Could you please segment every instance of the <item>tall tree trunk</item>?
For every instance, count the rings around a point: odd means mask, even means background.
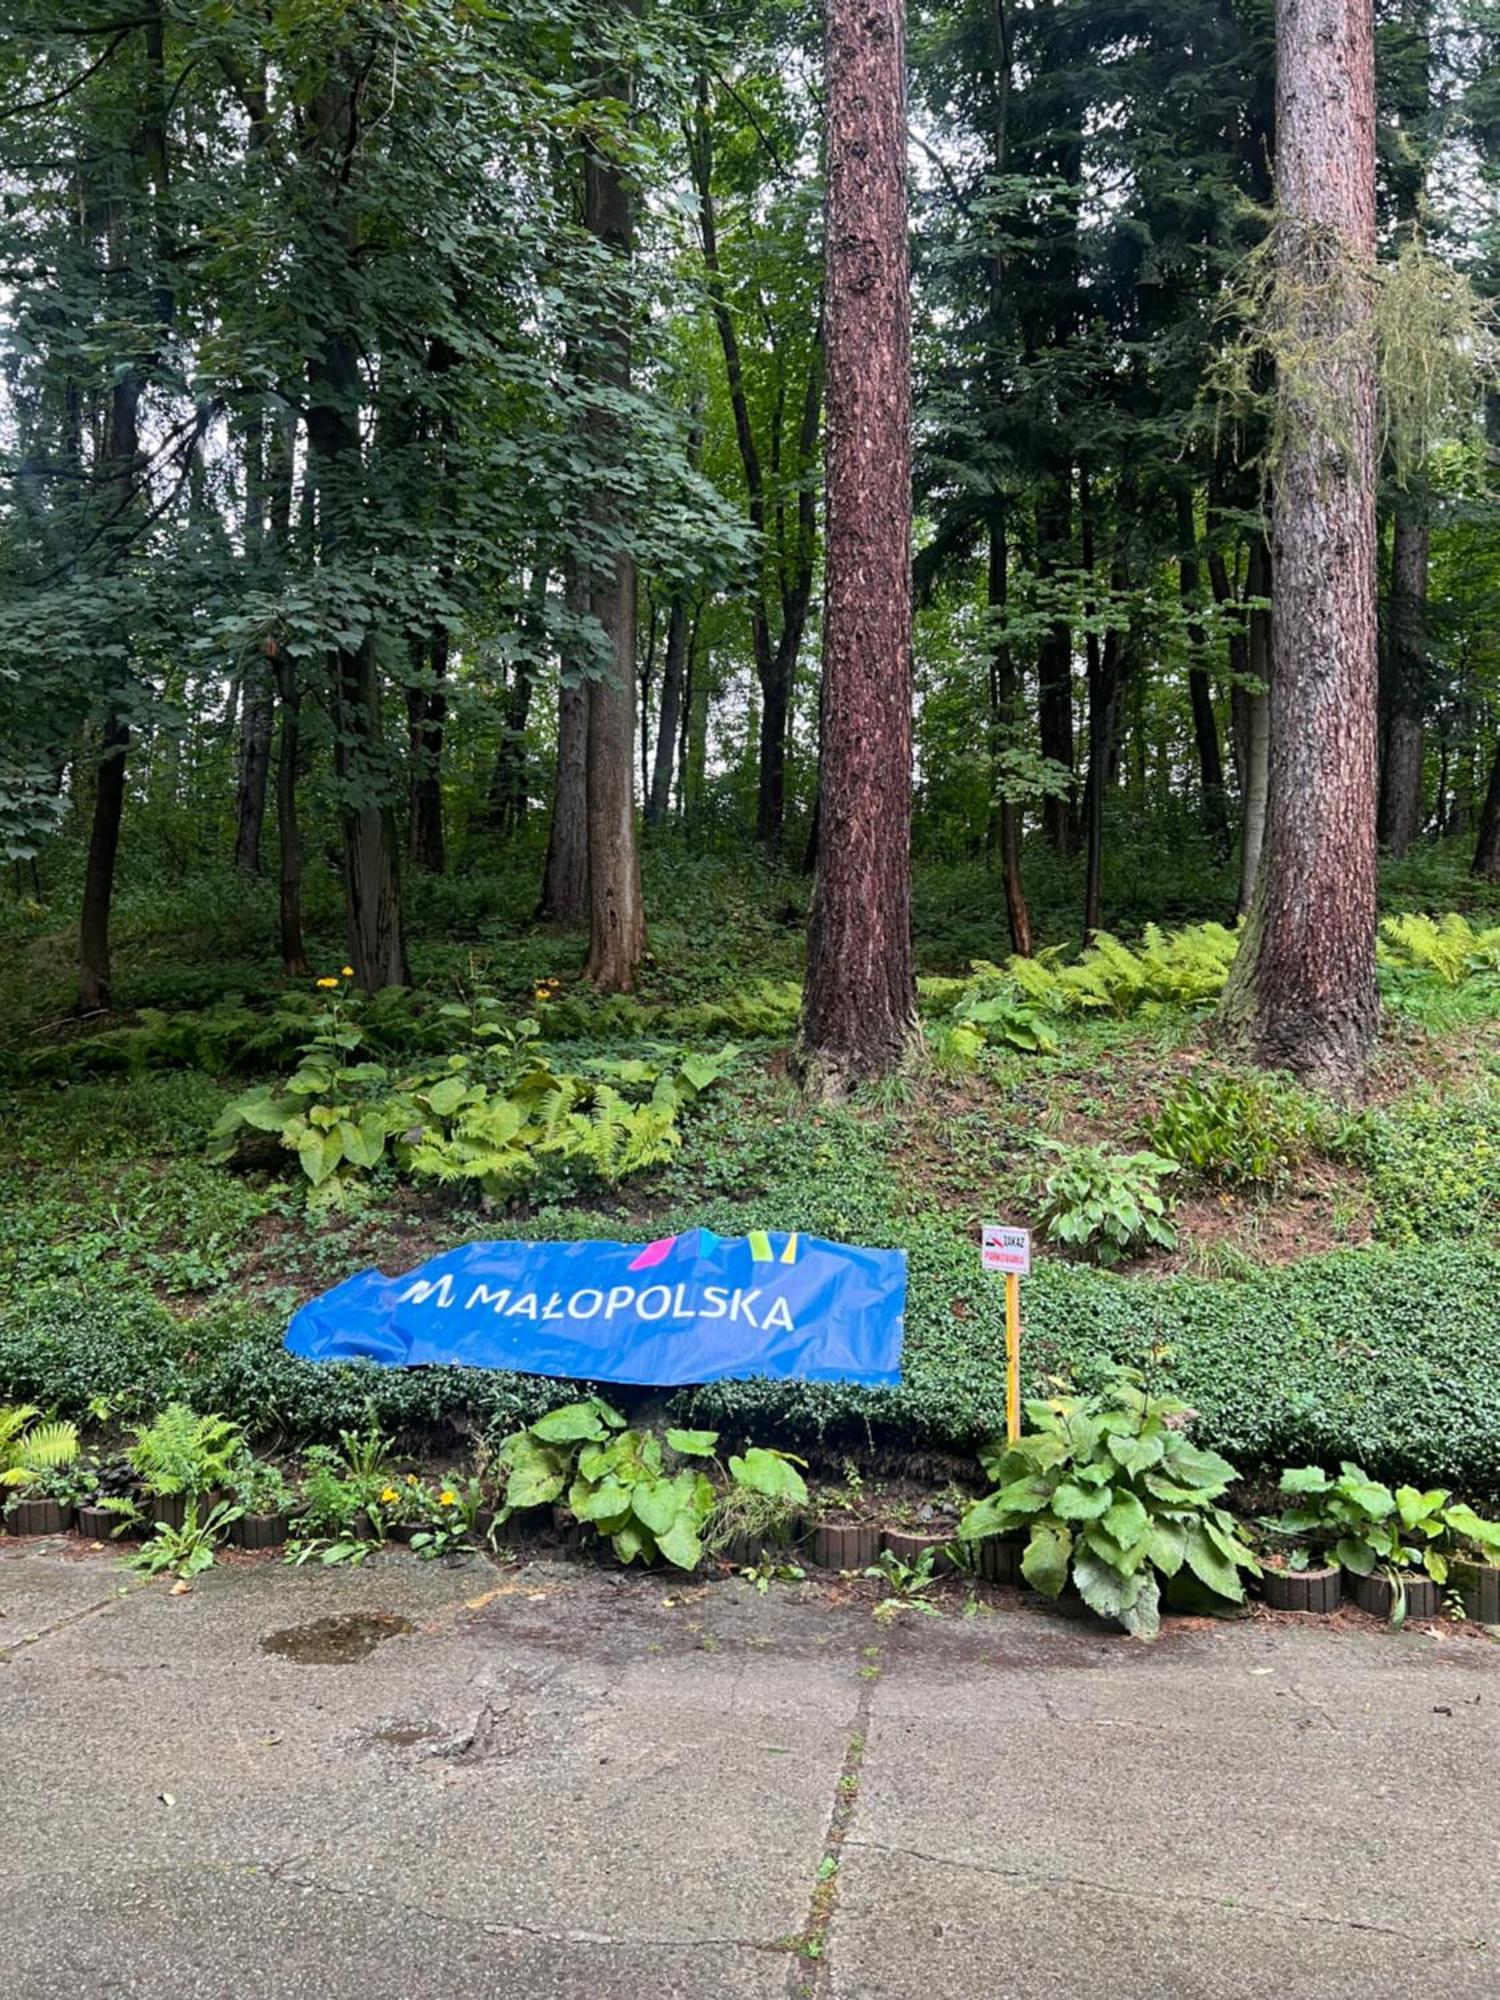
[[[558,700],[558,748],[548,847],[537,915],[540,920],[566,924],[580,922],[588,906],[587,748],[590,687],[586,681],[560,684]]]
[[[1188,672],[1189,692],[1200,777],[1200,788],[1205,829],[1217,851],[1226,855],[1228,848],[1228,822],[1224,775],[1217,722],[1207,670],[1201,663],[1207,646],[1198,609],[1199,575],[1192,491],[1180,487],[1176,496],[1179,552],[1180,595],[1186,614],[1188,639],[1194,661]]]
[[[1472,865],[1472,873],[1489,880],[1500,880],[1500,740],[1497,740],[1491,765],[1485,800],[1481,816],[1478,839]]]
[[[620,548],[611,558],[592,557],[588,583],[589,607],[607,642],[608,667],[588,688],[586,770],[590,938],[584,973],[605,994],[632,991],[646,944],[634,791],[636,571],[632,556]],[[592,145],[585,155],[585,226],[614,260],[615,279],[602,289],[588,366],[603,389],[617,394],[630,390],[632,358],[631,305],[626,268],[632,253],[632,200],[617,160]],[[623,453],[627,447],[616,420],[595,407],[588,421],[602,452]],[[619,71],[600,80],[603,96],[629,103],[633,79]],[[596,506],[594,518],[598,539],[607,545],[613,505],[606,496]]]
[[[1043,636],[1038,653],[1039,744],[1042,756],[1072,772],[1075,767],[1072,674],[1073,634],[1066,617],[1058,617]],[[1071,473],[1066,471],[1048,481],[1037,501],[1037,574],[1046,579],[1071,563]],[[1075,819],[1074,799],[1067,791],[1045,796],[1042,807],[1043,829],[1050,844],[1060,855],[1072,851]]]
[[[679,590],[672,597],[669,612],[655,750],[646,814],[648,826],[659,827],[665,823],[670,798],[673,767],[680,725],[689,623],[687,604]]]
[[[235,809],[235,839],[233,864],[237,872],[256,876],[260,871],[260,848],[267,795],[274,716],[273,670],[263,651],[259,649],[244,662]],[[244,475],[245,497],[244,529],[246,564],[251,577],[260,582],[264,566],[266,534],[266,508],[263,413],[256,408],[244,427]]]
[[[407,690],[410,758],[408,855],[414,867],[427,874],[442,874],[446,860],[441,771],[441,762],[447,707],[446,682],[450,637],[446,626],[435,625],[427,646],[414,639],[411,643],[412,668],[421,678]]]
[[[1267,839],[1245,935],[1220,1008],[1221,1027],[1252,1059],[1345,1091],[1361,1076],[1379,1023],[1375,970],[1377,649],[1375,599],[1375,398],[1372,284],[1375,249],[1375,102],[1371,0],[1276,0],[1278,221],[1275,256],[1287,314],[1304,360],[1279,376],[1283,437],[1273,495],[1274,653]]]
[[[125,794],[126,762],[131,728],[121,715],[110,715],[103,729],[80,918],[78,1011],[86,1015],[109,1008],[111,972],[110,917],[115,870]]]
[[[1026,899],[1020,858],[1021,812],[1019,801],[1011,795],[1006,780],[1004,757],[1018,723],[1019,681],[1008,639],[996,637],[990,665],[991,702],[990,779],[994,830],[997,837],[1012,952],[1026,958],[1034,953],[1033,933]],[[989,526],[987,596],[992,612],[1004,613],[1008,598],[1008,548],[1003,514],[999,507],[993,507]]]
[[[300,734],[301,694],[295,662],[282,651],[275,661],[280,710],[280,731],[277,755],[276,789],[279,856],[279,939],[283,969],[288,977],[306,977],[310,971],[304,943],[301,901],[301,848],[297,794],[301,748]]]
[[[410,982],[401,921],[395,817],[391,801],[392,773],[383,752],[381,682],[373,634],[359,644],[336,648],[329,663],[335,770],[342,812],[347,945],[359,988],[368,993]],[[345,558],[356,538],[364,494],[359,419],[361,385],[355,347],[331,305],[317,352],[307,360],[307,439],[311,474],[316,491],[319,559],[324,566]],[[353,95],[347,79],[333,79],[313,105],[307,145],[326,154],[333,216],[328,234],[351,268],[336,275],[335,299],[353,286],[354,226],[344,177],[355,142]]]
[[[1270,610],[1252,607],[1248,615],[1246,669],[1258,686],[1245,689],[1244,722],[1245,768],[1243,795],[1240,881],[1237,899],[1237,915],[1247,917],[1251,906],[1264,843],[1269,775],[1271,708],[1270,692],[1274,668]],[[1250,544],[1246,594],[1251,598],[1269,598],[1271,587],[1269,551],[1263,535],[1257,532]]]
[[[1390,626],[1390,697],[1381,777],[1379,835],[1395,859],[1404,859],[1421,826],[1426,680],[1426,605],[1429,570],[1429,533],[1426,518],[1408,496],[1397,501],[1394,521]]]
[[[826,564],[819,850],[797,1063],[810,1089],[836,1095],[864,1077],[886,1073],[901,1063],[915,1032],[915,985],[911,942],[910,819],[911,784],[910,337],[902,0],[827,0],[825,43],[827,146],[826,244],[827,432]]]

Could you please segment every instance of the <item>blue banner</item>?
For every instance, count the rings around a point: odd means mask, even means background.
[[[292,1353],[314,1360],[368,1359],[390,1366],[458,1364],[574,1379],[666,1387],[754,1377],[892,1385],[899,1383],[907,1262],[902,1251],[847,1247],[798,1234],[757,1231],[733,1240],[696,1228],[645,1246],[599,1241],[564,1243],[480,1242],[444,1252],[401,1278],[368,1269],[300,1308],[285,1341]]]

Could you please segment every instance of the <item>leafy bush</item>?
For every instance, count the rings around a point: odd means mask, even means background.
[[[1204,1179],[1227,1186],[1270,1185],[1282,1181],[1290,1169],[1314,1150],[1320,1127],[1316,1111],[1290,1086],[1265,1077],[1218,1075],[1177,1082],[1148,1128],[1148,1138],[1155,1151]]]
[[[1238,1474],[1228,1460],[1190,1444],[1183,1431],[1189,1408],[1180,1401],[1150,1396],[1134,1371],[1116,1370],[1107,1387],[1095,1396],[1058,1398],[1026,1406],[1032,1430],[1012,1443],[991,1445],[979,1454],[997,1489],[966,1511],[958,1532],[964,1541],[1025,1530],[1028,1538],[1021,1569],[1034,1588],[1055,1599],[1070,1578],[1087,1604],[1102,1616],[1117,1619],[1132,1636],[1149,1641],[1158,1633],[1163,1580],[1170,1587],[1186,1572],[1214,1602],[1228,1606],[1245,1600],[1241,1570],[1258,1574],[1259,1562],[1241,1538],[1234,1518],[1217,1503]]]
[[[535,1020],[506,1021],[493,995],[440,1007],[455,1046],[441,1063],[397,1076],[388,1064],[369,1059],[359,996],[339,991],[317,1017],[300,1062],[283,1087],[254,1088],[228,1105],[210,1134],[210,1157],[223,1162],[235,1154],[247,1132],[268,1132],[296,1156],[311,1188],[332,1190],[392,1158],[401,1170],[443,1182],[475,1181],[490,1195],[507,1195],[539,1179],[550,1160],[566,1160],[608,1184],[667,1158],[680,1139],[676,1120],[681,1109],[719,1077],[738,1051],[728,1046],[715,1056],[665,1051],[655,1059],[586,1058],[572,1075],[557,1072],[539,1046]],[[628,1094],[649,1088],[649,1097],[635,1102]]]
[[[1493,1085],[1464,1096],[1451,1091],[1413,1099],[1363,1121],[1359,1150],[1368,1174],[1377,1234],[1387,1241],[1403,1244],[1438,1238],[1469,1239],[1492,1243],[1500,1232],[1500,1094]]]
[[[1123,1156],[1098,1146],[1072,1146],[1046,1139],[1040,1143],[1056,1156],[1057,1165],[1039,1176],[1044,1203],[1042,1216],[1049,1239],[1107,1266],[1150,1248],[1175,1248],[1178,1234],[1168,1218],[1168,1206],[1159,1183],[1178,1169],[1175,1162],[1144,1150]]]

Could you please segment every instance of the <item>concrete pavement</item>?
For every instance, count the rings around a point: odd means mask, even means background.
[[[876,1622],[869,1602],[835,1585],[690,1584],[561,1565],[423,1564],[400,1554],[355,1572],[226,1565],[179,1598],[123,1576],[114,1559],[53,1545],[0,1543],[0,1917],[7,1994],[358,2000],[715,2000],[1061,2000],[1099,1992],[1130,2000],[1374,2000],[1420,1992],[1429,2000],[1500,1994],[1500,1927],[1488,1910],[1500,1866],[1500,1648],[1446,1629],[1391,1635],[1365,1622],[1178,1621],[1149,1649],[1001,1593],[966,1617],[956,1584],[943,1617]]]

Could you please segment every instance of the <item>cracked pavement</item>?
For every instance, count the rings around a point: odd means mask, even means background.
[[[22,2000],[77,1996],[582,2000],[1062,2000],[1095,1989],[1125,2000],[1353,2000],[1500,1992],[1500,1927],[1488,1910],[1500,1855],[1492,1776],[1500,1749],[1500,1648],[1469,1633],[1269,1619],[1172,1622],[1152,1649],[998,1591],[971,1617],[954,1585],[946,1616],[875,1623],[869,1605],[828,1582],[755,1589],[561,1565],[423,1564],[401,1553],[354,1572],[240,1563],[214,1570],[183,1597],[124,1576],[111,1556],[48,1543],[0,1543],[0,1737],[6,1806],[0,1890],[8,1992]]]

